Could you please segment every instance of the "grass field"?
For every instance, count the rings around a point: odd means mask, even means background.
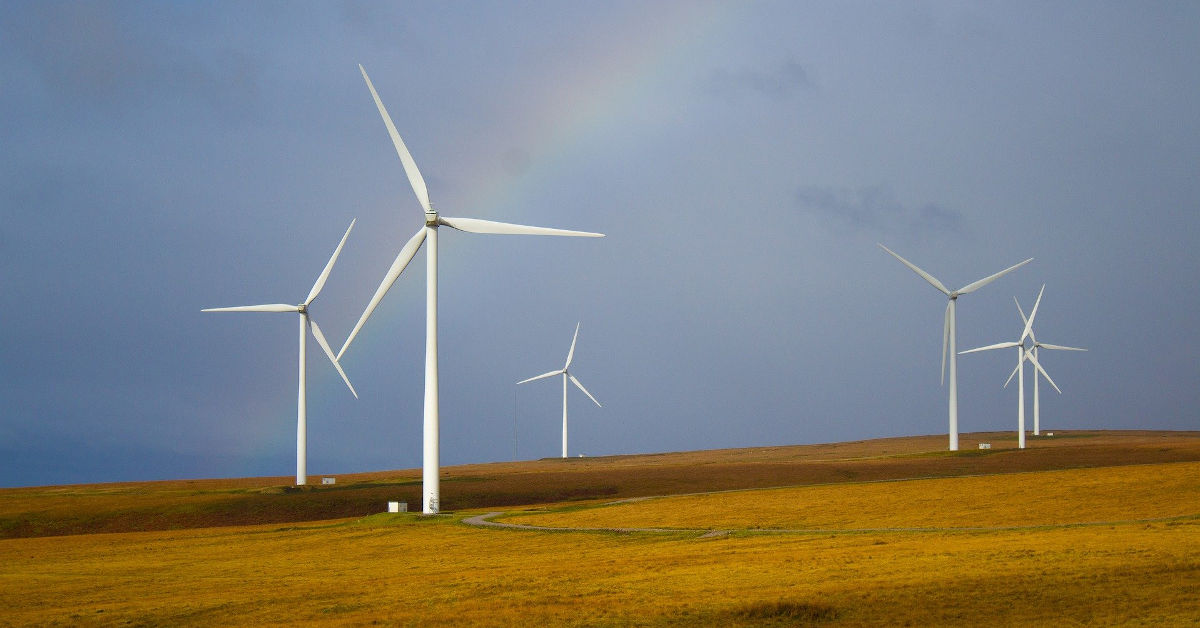
[[[0,625],[277,625],[303,623],[342,625],[964,625],[1196,625],[1200,619],[1200,434],[1125,433],[1031,443],[1040,449],[947,455],[904,439],[802,448],[778,448],[471,467],[452,471],[476,479],[462,484],[511,487],[497,502],[533,495],[517,509],[487,503],[439,517],[379,514],[331,521],[10,538],[0,541]],[[77,522],[55,526],[56,517],[89,517],[153,529],[155,522],[137,521],[136,513],[176,512],[188,504],[199,512],[192,525],[213,516],[215,503],[277,504],[286,499],[319,501],[332,491],[277,492],[271,480],[213,481],[0,490],[0,514],[13,520],[30,511],[56,531],[80,531]],[[507,510],[505,521],[585,527],[674,527],[733,530],[732,534],[521,531],[467,527],[461,519],[486,510]],[[790,465],[803,468],[782,478],[810,478],[787,488],[670,497],[605,506],[615,498],[691,492],[701,481],[683,481],[679,469],[689,469],[718,489],[768,487],[769,474],[745,471]],[[587,499],[563,498],[569,483],[542,473],[578,478],[583,486],[616,488]],[[404,474],[358,478],[367,493],[406,481]],[[764,528],[826,528],[826,532],[765,534],[745,531]],[[852,528],[948,528],[922,531],[854,532]],[[1036,526],[1017,529],[960,530],[989,526]],[[842,485],[820,485],[831,474]],[[727,478],[731,469],[751,478]],[[938,476],[891,482],[863,481]]]

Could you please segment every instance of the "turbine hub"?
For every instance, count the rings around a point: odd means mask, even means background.
[[[438,214],[435,210],[425,212],[425,222],[426,226],[431,226],[435,227],[438,226]]]
[[[307,314],[307,307],[309,307],[305,304],[299,304],[298,307],[298,312],[302,314]]]

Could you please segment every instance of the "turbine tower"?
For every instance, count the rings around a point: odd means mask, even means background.
[[[440,508],[439,463],[439,415],[437,349],[437,285],[438,229],[441,225],[472,233],[603,237],[604,234],[529,226],[468,218],[454,218],[439,215],[430,202],[425,182],[363,67],[358,66],[391,138],[407,177],[424,212],[424,226],[404,245],[354,328],[338,353],[339,360],[381,300],[423,244],[427,241],[427,292],[426,347],[423,437],[423,514],[436,514]]]
[[[1032,327],[1030,327],[1030,340],[1034,344],[1027,350],[1034,360],[1038,359],[1038,348],[1054,350],[1081,351],[1087,351],[1087,349],[1042,343],[1038,341]],[[1039,373],[1035,372],[1033,386],[1033,432],[1035,436],[1040,435]],[[1014,300],[1023,322],[1029,322],[1015,296]],[[1010,374],[1009,381],[1014,376]]]
[[[567,388],[568,379],[594,402],[599,407],[603,407],[569,371],[569,367],[572,361],[580,324],[578,322],[575,333],[563,368],[517,382],[518,385],[529,382],[557,375],[562,375],[563,400],[562,405],[563,415],[562,428],[562,458],[568,457]]]
[[[1016,347],[1018,351],[1018,361],[1014,372],[1018,378],[1019,403],[1018,408],[1018,447],[1023,450],[1026,446],[1024,390],[1024,382],[1023,373],[1025,361],[1029,361],[1036,369],[1035,374],[1040,371],[1057,391],[1057,386],[1041,366],[1034,356],[1024,347],[1024,340],[1031,335],[1032,326],[1044,289],[1043,285],[1028,319],[1026,319],[1022,334],[1018,341],[999,343],[960,352],[963,354],[990,350]],[[1012,374],[1005,384],[1004,388],[1012,378]]]
[[[310,331],[356,399],[357,394],[315,320],[311,320],[308,309],[323,288],[355,222],[352,221],[330,259],[312,287],[306,299],[300,305],[278,304],[271,304],[202,309],[203,312],[292,312],[300,314],[297,418],[297,437],[296,485],[306,485],[306,348],[307,336]]]
[[[949,419],[949,451],[959,450],[958,423],[956,328],[956,301],[959,296],[972,292],[988,284],[1002,276],[1030,262],[1033,258],[1028,259],[997,273],[953,291],[948,289],[937,279],[881,244],[877,243],[879,247],[894,257],[948,297],[944,321],[942,359],[942,382],[945,382],[947,350],[950,356],[949,395],[948,409]]]

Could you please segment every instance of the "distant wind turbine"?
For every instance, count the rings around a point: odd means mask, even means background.
[[[1056,345],[1038,342],[1031,325],[1030,330],[1030,339],[1034,344],[1026,351],[1034,359],[1038,359],[1038,348],[1054,350],[1079,351],[1087,351],[1087,349]],[[1039,374],[1035,371],[1033,383],[1034,387],[1033,398],[1034,436],[1040,435],[1040,429]],[[1014,301],[1023,321],[1027,324],[1028,320],[1015,296]],[[1005,383],[1005,387],[1018,370],[1014,369],[1013,373]]]
[[[1030,258],[997,273],[953,291],[948,289],[937,279],[881,244],[877,245],[908,267],[949,298],[945,313],[942,356],[942,381],[945,381],[947,350],[950,357],[949,394],[949,450],[954,451],[959,450],[958,423],[956,329],[956,300],[960,296],[974,291],[1033,260]]]
[[[306,299],[300,305],[272,304],[203,309],[204,312],[292,312],[300,314],[298,384],[296,485],[306,485],[306,343],[309,330],[352,393],[357,399],[357,394],[326,340],[315,320],[311,320],[307,309],[317,297],[324,286],[355,222],[352,221],[330,259],[312,287]]]
[[[568,379],[594,402],[598,407],[602,407],[592,394],[569,372],[569,367],[572,361],[579,330],[579,322],[577,327],[563,368],[549,372],[517,382],[518,385],[529,382],[557,375],[562,375],[563,400],[562,405],[563,414],[562,431],[562,458],[568,458],[567,389],[567,383]]]
[[[604,234],[529,226],[468,218],[455,218],[440,216],[431,204],[424,180],[363,67],[358,65],[392,140],[408,179],[424,212],[425,224],[403,247],[338,354],[339,360],[381,300],[423,244],[427,240],[427,295],[426,350],[423,438],[423,514],[436,514],[440,508],[439,463],[439,415],[437,349],[437,285],[438,227],[443,226],[474,233],[603,237]]]
[[[1023,450],[1026,446],[1024,387],[1023,371],[1025,361],[1029,361],[1036,369],[1035,373],[1040,372],[1057,391],[1057,386],[1041,366],[1037,359],[1024,347],[1024,342],[1031,334],[1032,326],[1045,286],[1043,285],[1028,319],[1025,319],[1024,329],[1018,341],[999,343],[960,352],[964,354],[983,351],[1016,347],[1018,351],[1018,359],[1015,371],[1018,379],[1019,402],[1018,409],[1018,447]],[[1011,374],[1009,380],[1013,379]]]

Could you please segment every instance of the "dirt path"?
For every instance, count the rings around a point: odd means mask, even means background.
[[[874,528],[808,529],[734,529],[584,527],[556,527],[498,522],[490,519],[507,513],[497,511],[462,519],[462,523],[470,526],[513,530],[551,532],[591,532],[629,534],[635,533],[680,534],[695,534],[702,538],[720,537],[734,533],[765,534],[853,534],[876,533],[914,533],[1011,531],[1098,526],[1130,525],[1200,519],[1200,514],[1158,518],[1111,521],[1104,521],[1011,526],[975,527],[914,527]]]

